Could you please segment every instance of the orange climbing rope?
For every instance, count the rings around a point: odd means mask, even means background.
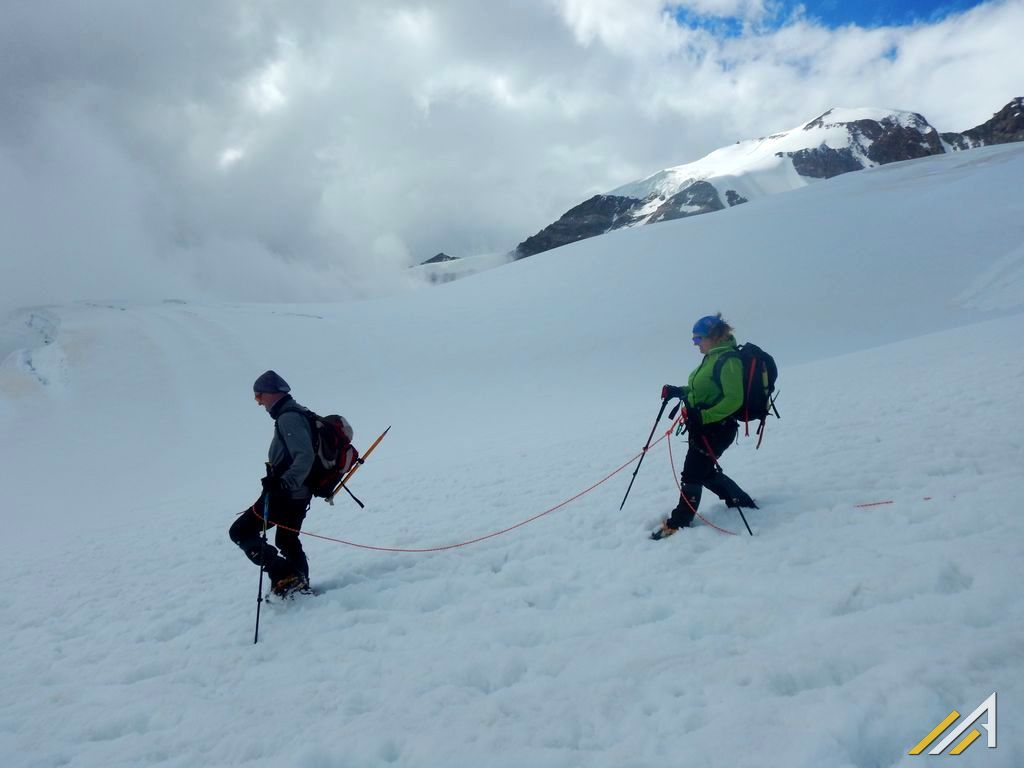
[[[457,543],[425,548],[397,548],[363,544],[285,526],[271,521],[269,525],[276,525],[281,529],[324,540],[357,548],[376,551],[410,553],[423,553],[444,551],[463,547],[505,534],[543,517],[565,506],[592,491],[626,468],[642,456],[645,451],[643,449],[619,467],[594,484],[571,497],[523,521],[498,531]],[[668,436],[667,433],[647,448],[648,451]],[[262,517],[255,504],[249,509],[252,513]]]

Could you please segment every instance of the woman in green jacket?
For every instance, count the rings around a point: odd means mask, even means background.
[[[737,347],[732,328],[719,314],[701,317],[693,327],[693,343],[704,356],[700,365],[690,374],[687,386],[665,385],[662,389],[662,399],[680,398],[684,407],[683,413],[689,436],[689,445],[682,472],[681,494],[678,505],[650,538],[657,540],[668,537],[680,529],[691,525],[700,501],[703,487],[707,488],[732,507],[757,507],[750,496],[722,472],[717,460],[736,438],[738,426],[735,416],[743,402],[743,377],[742,364],[737,354],[731,354]]]

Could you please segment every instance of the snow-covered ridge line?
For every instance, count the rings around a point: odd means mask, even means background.
[[[828,147],[835,150],[858,148],[868,165],[876,164],[866,158],[866,151],[872,142],[861,133],[850,130],[851,125],[864,121],[916,130],[925,134],[936,133],[934,129],[917,113],[865,108],[832,108],[817,118],[789,130],[764,137],[738,142],[734,145],[721,148],[696,161],[662,170],[646,178],[611,190],[608,195],[646,200],[655,195],[665,199],[698,181],[719,179],[724,180],[737,179],[744,175],[763,175],[785,165],[786,155],[815,147]],[[807,176],[789,182],[793,188],[811,183]]]
[[[919,113],[901,110],[857,107],[836,107],[790,130],[720,148],[695,161],[665,169],[592,198],[569,210],[557,221],[520,243],[514,253],[518,259],[613,230],[645,225],[722,210],[763,197],[804,187],[846,173],[886,164],[994,144],[1024,140],[1024,120],[1020,98],[1016,98],[982,125],[963,133],[940,133]]]

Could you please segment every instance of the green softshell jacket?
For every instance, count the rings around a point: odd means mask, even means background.
[[[700,407],[702,411],[702,420],[704,424],[716,423],[734,414],[743,405],[743,367],[738,355],[730,355],[722,365],[720,375],[720,384],[714,380],[713,374],[716,363],[722,355],[737,350],[737,344],[734,337],[730,336],[719,345],[713,348],[705,355],[701,363],[689,376],[688,386],[684,388],[686,406],[691,407]]]

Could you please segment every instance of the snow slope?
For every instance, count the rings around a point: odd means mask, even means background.
[[[1022,477],[1024,357],[1017,352],[1024,325],[1024,206],[1019,191],[1024,147],[1009,145],[885,166],[707,217],[614,233],[564,248],[559,259],[528,259],[415,295],[347,305],[84,304],[23,310],[0,327],[0,456],[7,509],[0,752],[9,766],[723,766],[910,766],[931,764],[906,752],[952,709],[969,713],[994,690],[1000,695],[999,746],[991,751],[979,739],[956,764],[1006,767],[1024,764],[1019,710],[1024,692],[1024,609],[1020,600],[1022,520],[1016,501]],[[251,380],[269,366],[288,378],[300,403],[349,416],[362,447],[390,423],[393,431],[352,483],[369,508],[314,502],[305,530],[359,544],[408,549],[452,545],[512,526],[596,483],[636,454],[651,428],[663,382],[681,382],[699,359],[687,340],[693,318],[717,309],[779,360],[782,421],[772,422],[762,451],[743,440],[722,458],[727,471],[763,505],[746,514],[756,536],[747,536],[735,513],[706,499],[700,512],[734,537],[704,525],[657,544],[645,538],[677,496],[664,439],[646,458],[624,511],[617,510],[633,466],[576,501],[523,527],[466,547],[428,553],[373,551],[310,537],[304,543],[323,597],[263,611],[259,645],[252,644],[258,573],[225,536],[233,517],[255,498],[272,424],[251,399]],[[685,447],[676,437],[671,445],[678,468]]]

